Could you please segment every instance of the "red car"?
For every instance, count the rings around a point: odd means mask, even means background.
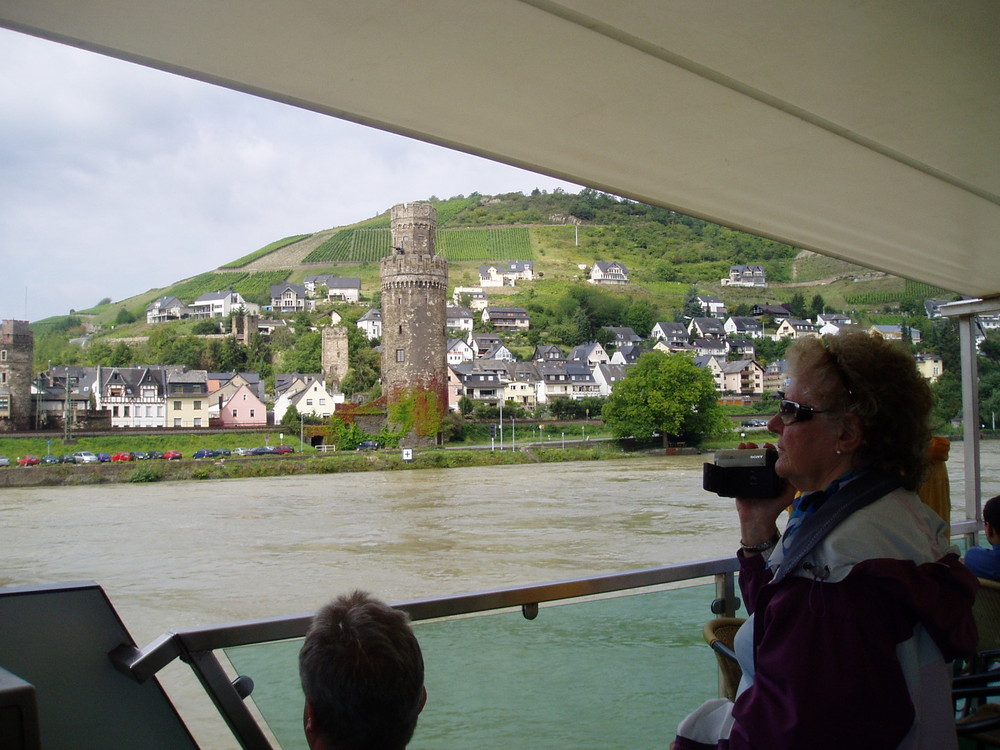
[[[111,456],[111,462],[128,462],[133,460],[133,457],[130,452],[124,451],[119,451]]]
[[[163,458],[169,460],[178,460],[182,458],[182,452],[175,450],[169,450],[163,453]]]
[[[26,455],[17,459],[18,466],[34,466],[39,464],[41,459],[36,455]]]
[[[292,447],[285,445],[280,445],[273,448],[273,453],[278,454],[283,454],[294,453],[294,449]]]

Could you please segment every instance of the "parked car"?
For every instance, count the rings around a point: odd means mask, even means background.
[[[111,462],[129,462],[133,460],[133,457],[131,453],[127,451],[119,451],[111,456]]]
[[[111,455],[105,452],[101,452],[96,454],[97,456],[98,462],[102,463],[106,462],[110,462],[112,459]]]
[[[160,459],[164,458],[164,453],[158,450],[148,451],[148,459]]]
[[[5,467],[10,466],[10,461],[8,457],[0,455],[0,467]]]
[[[182,458],[182,453],[177,450],[169,450],[163,453],[163,458],[169,460],[178,460]]]
[[[41,457],[40,462],[43,464],[48,464],[48,465],[61,463],[60,457],[54,454],[46,454]]]
[[[261,446],[250,449],[249,455],[270,455],[274,453],[274,448],[267,446]]]
[[[359,443],[357,450],[378,450],[380,446],[379,441],[369,440],[364,440]]]
[[[99,456],[89,451],[78,451],[73,454],[74,462],[83,464],[90,463],[96,463],[100,461]]]
[[[285,454],[294,453],[294,449],[290,446],[286,445],[281,445],[273,447],[273,452],[277,454]]]
[[[249,449],[243,447],[239,447],[232,450],[233,454],[239,456],[243,456],[250,455],[250,449]]]
[[[232,452],[228,449],[224,448],[222,449],[215,449],[215,456],[230,456]]]
[[[217,453],[212,449],[199,449],[193,453],[193,458],[197,459],[214,457]]]
[[[742,421],[742,427],[749,428],[759,428],[766,427],[768,423],[768,420],[758,419],[751,419]]]
[[[75,458],[75,454],[63,454],[61,458],[61,463],[76,463]]]
[[[38,456],[29,454],[24,456],[17,459],[18,466],[34,466],[39,464],[40,460]]]
[[[131,454],[133,460],[147,460],[150,458],[149,454],[143,451],[132,451]]]

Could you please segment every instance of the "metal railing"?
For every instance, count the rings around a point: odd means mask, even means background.
[[[189,664],[241,746],[248,750],[273,750],[269,739],[244,701],[249,693],[243,680],[230,678],[215,652],[220,649],[286,640],[304,637],[313,616],[309,614],[249,621],[167,632],[144,648],[123,647],[111,652],[112,661],[119,670],[142,684],[177,658]],[[394,607],[405,610],[414,622],[518,608],[527,619],[534,619],[543,603],[618,594],[637,589],[715,578],[716,596],[709,609],[717,615],[732,616],[739,607],[735,578],[738,562],[735,556],[611,574],[451,596],[393,603]]]
[[[122,647],[111,652],[112,661],[119,670],[142,684],[177,658],[189,664],[241,746],[248,750],[273,750],[271,742],[244,701],[249,694],[245,680],[230,678],[215,652],[222,649],[303,638],[313,618],[310,614],[248,621],[167,632],[144,648]],[[413,621],[423,621],[520,608],[526,619],[535,619],[541,604],[618,594],[632,590],[715,578],[715,598],[710,604],[710,611],[719,616],[733,616],[740,605],[736,592],[736,576],[739,566],[735,556],[603,575],[443,597],[397,602],[391,605],[407,612]],[[959,521],[952,524],[952,536],[972,543],[979,524],[975,521]]]

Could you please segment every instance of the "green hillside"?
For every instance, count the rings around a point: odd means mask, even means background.
[[[501,261],[532,260],[537,281],[488,291],[492,303],[521,305],[532,312],[532,331],[511,342],[525,352],[536,343],[580,343],[580,336],[593,335],[603,325],[630,325],[645,336],[652,322],[679,317],[687,297],[694,293],[720,296],[731,312],[745,314],[754,303],[795,303],[848,313],[860,322],[898,322],[917,313],[927,297],[952,297],[948,293],[662,209],[586,189],[577,194],[535,191],[530,195],[460,196],[445,200],[429,198],[438,211],[437,251],[449,261],[450,286],[477,286],[479,265]],[[389,211],[352,225],[275,240],[217,269],[124,299],[34,323],[37,363],[85,363],[88,357],[67,341],[86,332],[113,345],[115,338],[148,335],[144,310],[156,297],[172,295],[189,304],[204,293],[232,288],[254,303],[267,305],[270,285],[284,281],[300,283],[306,275],[324,273],[361,278],[363,303],[378,303],[378,261],[390,252]],[[629,269],[630,285],[614,288],[596,288],[585,280],[594,261],[620,261]],[[733,264],[760,264],[766,269],[768,289],[736,288],[720,284]],[[179,336],[192,332],[192,321],[167,324]]]

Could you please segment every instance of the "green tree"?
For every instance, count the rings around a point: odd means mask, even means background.
[[[646,300],[638,300],[629,306],[625,319],[625,325],[631,328],[639,335],[644,337],[649,336],[650,332],[657,321],[656,317],[656,313],[652,305]]]
[[[713,377],[707,369],[698,368],[690,357],[682,354],[669,355],[659,352],[650,352],[643,355],[608,397],[602,412],[603,421],[609,426],[616,437],[633,436],[642,440],[651,439],[657,431],[662,435],[665,447],[671,439],[698,442],[707,437],[722,434],[730,428],[730,423],[718,403]]]
[[[159,364],[166,364],[185,365],[193,369],[199,368],[201,364],[203,345],[202,341],[193,336],[184,336],[176,339],[171,346],[168,359]]]
[[[234,336],[223,339],[220,349],[218,365],[221,372],[235,372],[244,371],[247,366],[247,351],[245,347],[241,346]]]
[[[220,332],[219,327],[217,322],[210,319],[204,319],[197,322],[192,326],[191,333],[195,335],[206,335],[217,334]]]
[[[814,319],[818,316],[826,312],[826,304],[824,299],[820,294],[816,294],[812,298],[809,309],[810,317]]]
[[[300,415],[296,405],[291,405],[285,412],[280,421],[281,424],[287,427],[299,426],[300,421]]]
[[[285,371],[291,372],[314,373],[320,372],[322,368],[321,357],[321,334],[317,332],[308,332],[298,337],[293,348],[290,352],[286,352],[283,360]]]
[[[177,336],[171,327],[163,326],[157,326],[150,332],[145,346],[147,359],[152,363],[157,364],[165,364],[169,363],[173,346]]]
[[[115,324],[118,325],[133,323],[136,319],[135,315],[128,311],[125,307],[120,307],[115,319]]]
[[[246,366],[249,371],[258,373],[262,378],[267,378],[273,375],[271,350],[267,341],[263,335],[257,332],[251,334],[248,345],[247,352],[247,361]]]
[[[109,366],[112,355],[112,349],[104,339],[95,341],[88,346],[86,350],[88,359],[91,365],[98,366]]]
[[[475,406],[475,401],[466,394],[463,394],[459,401],[459,408],[461,415],[466,416],[473,413]]]
[[[133,351],[125,342],[119,342],[113,349],[108,363],[110,366],[123,367],[129,366],[133,360]]]
[[[807,310],[804,295],[800,292],[796,292],[791,299],[789,305],[790,314],[795,318],[800,319],[805,318],[807,314]]]

